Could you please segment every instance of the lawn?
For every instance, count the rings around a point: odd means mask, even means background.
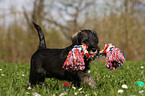
[[[120,67],[116,70],[112,70],[107,69],[104,62],[93,61],[91,64],[91,69],[89,74],[93,76],[98,85],[98,88],[96,89],[91,89],[87,86],[82,84],[80,88],[76,88],[75,91],[72,84],[71,88],[67,91],[66,89],[65,93],[63,89],[62,83],[67,81],[62,81],[54,79],[56,78],[46,79],[46,85],[44,86],[37,86],[32,90],[27,90],[26,85],[27,85],[27,81],[29,76],[29,72],[30,66],[29,64],[18,64],[4,63],[0,63],[0,96],[33,96],[33,95],[37,96],[41,95],[42,96],[58,96],[62,93],[64,93],[68,96],[72,96],[76,95],[81,96],[140,96],[145,95],[145,87],[143,88],[137,87],[134,82],[141,81],[145,83],[145,74],[144,69],[145,65],[145,61],[134,61],[136,62],[129,61],[125,62],[123,66]],[[128,88],[122,88],[123,83],[124,84],[127,85]],[[124,92],[122,93],[118,93],[118,90],[122,90]]]

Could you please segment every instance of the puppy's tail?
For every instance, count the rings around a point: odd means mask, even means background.
[[[42,30],[40,26],[33,22],[33,24],[36,29],[37,30],[40,42],[39,43],[39,49],[45,49],[46,48],[46,44],[44,35]]]

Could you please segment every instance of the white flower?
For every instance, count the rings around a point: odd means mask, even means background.
[[[124,91],[122,90],[118,90],[118,93],[122,94]]]
[[[58,96],[63,96],[68,94],[65,92],[66,93],[62,93]]]
[[[143,67],[145,66],[141,66],[141,69],[145,68]]]
[[[62,93],[58,96],[62,96],[66,94]]]
[[[30,86],[26,89],[31,90],[31,87]]]
[[[145,90],[141,90],[140,92],[139,90],[139,93],[143,93],[144,91]]]
[[[127,89],[128,89],[128,86],[124,84],[123,83],[122,88]]]
[[[35,92],[31,93],[34,95],[32,96],[41,96],[41,95]]]
[[[3,74],[1,74],[1,76],[6,76]]]
[[[73,93],[76,95],[79,93],[77,92]]]
[[[25,76],[23,73],[22,76]]]
[[[89,96],[87,94],[84,96]]]
[[[0,69],[1,72],[3,70],[1,69]]]
[[[26,92],[26,94],[31,94],[28,92]]]
[[[75,87],[71,87],[75,90],[77,88]]]
[[[80,91],[80,93],[86,93],[84,91]]]
[[[64,94],[67,95],[66,91]]]
[[[84,88],[80,88],[78,89],[79,91],[83,89]]]
[[[88,74],[89,73],[92,71],[88,70]]]
[[[115,77],[115,75],[112,75],[112,77]]]

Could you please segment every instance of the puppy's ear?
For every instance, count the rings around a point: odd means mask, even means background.
[[[76,32],[76,33],[72,35],[72,43],[76,45],[82,45],[80,44],[84,43],[84,41],[88,39],[87,33],[83,32]]]
[[[76,32],[76,33],[72,35],[71,39],[73,44],[77,45],[79,43],[78,38],[78,34],[81,32]]]

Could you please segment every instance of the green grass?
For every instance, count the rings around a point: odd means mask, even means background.
[[[81,85],[81,87],[84,92],[85,93],[79,93],[81,92],[77,90],[80,88],[78,88],[75,90],[72,88],[69,89],[69,91],[66,91],[67,95],[70,96],[74,96],[74,92],[78,92],[77,96],[85,96],[87,93],[87,96],[129,96],[133,95],[142,96],[144,93],[145,95],[145,88],[140,88],[135,85],[136,80],[137,81],[141,81],[145,83],[145,74],[144,69],[141,68],[141,66],[144,66],[145,68],[145,61],[141,61],[133,62],[129,61],[125,62],[123,66],[120,67],[116,70],[112,70],[107,69],[104,62],[99,62],[95,61],[91,63],[91,72],[88,74],[91,74],[97,83],[98,84],[98,88],[93,90],[84,85]],[[62,93],[64,93],[63,88],[61,84],[67,81],[62,81],[54,79],[55,78],[47,79],[46,80],[46,85],[44,86],[37,86],[32,90],[27,90],[26,87],[29,74],[30,65],[26,64],[18,64],[4,63],[0,63],[0,73],[0,96],[32,96],[33,92],[35,92],[41,95],[42,96],[53,96],[55,93],[55,96],[59,96]],[[126,84],[128,87],[128,89],[124,89],[120,86],[122,86],[122,84]],[[121,88],[124,92],[121,94],[120,95],[117,91]],[[142,90],[144,90],[144,92],[142,94],[138,92]],[[31,94],[26,94],[28,92]],[[5,74],[4,75],[4,76],[1,75]],[[24,76],[21,75],[24,74]]]

